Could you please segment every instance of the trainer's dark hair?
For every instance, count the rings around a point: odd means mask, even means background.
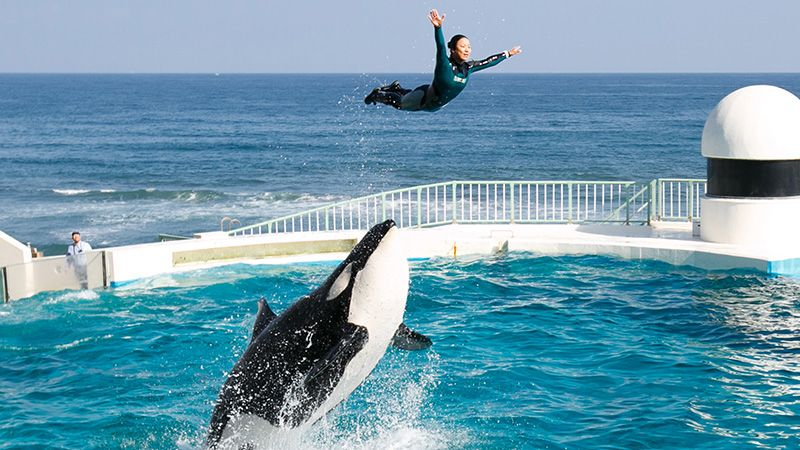
[[[455,34],[450,40],[447,45],[450,50],[455,50],[458,41],[463,38],[466,38],[466,36],[461,34]]]

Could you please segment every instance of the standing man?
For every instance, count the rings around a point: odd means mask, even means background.
[[[67,264],[73,267],[77,281],[79,282],[81,289],[88,289],[88,280],[87,261],[85,253],[91,251],[92,247],[87,242],[81,241],[81,236],[78,231],[74,231],[71,235],[72,243],[67,250]]]

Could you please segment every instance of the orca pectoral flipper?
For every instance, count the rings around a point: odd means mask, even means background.
[[[401,323],[392,339],[392,345],[397,348],[404,350],[420,350],[429,348],[433,344],[430,338],[412,330],[403,323]]]
[[[261,297],[258,303],[258,308],[257,317],[254,325],[253,332],[251,340],[255,340],[255,339],[267,326],[277,315],[273,312],[267,303],[264,297]]]
[[[364,347],[368,340],[368,333],[367,328],[349,323],[344,326],[344,334],[339,341],[334,344],[327,354],[315,362],[302,381],[302,389],[303,395],[306,399],[302,406],[285,412],[290,423],[295,426],[307,420],[316,408],[327,400],[340,381],[348,364]]]
[[[346,323],[344,327],[344,334],[325,356],[316,362],[306,376],[305,381],[306,386],[313,384],[325,384],[326,380],[334,382],[338,380],[347,364],[358,352],[364,348],[368,340],[368,330],[364,327],[350,323]]]

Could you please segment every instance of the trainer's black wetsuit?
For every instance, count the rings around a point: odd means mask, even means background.
[[[379,102],[390,105],[398,109],[410,111],[436,111],[456,97],[465,88],[471,74],[493,66],[508,58],[507,53],[498,53],[480,61],[467,61],[459,63],[448,57],[444,36],[441,27],[434,27],[436,47],[436,63],[433,82],[416,88],[412,90],[404,89],[395,83],[389,86],[377,89],[366,98],[364,102],[371,103]]]

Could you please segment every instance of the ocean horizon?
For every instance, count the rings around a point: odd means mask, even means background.
[[[760,73],[600,73],[528,74],[487,72],[476,75],[460,96],[438,113],[406,113],[384,106],[364,105],[362,99],[373,87],[397,80],[410,88],[430,81],[430,74],[51,74],[0,74],[0,188],[8,213],[0,216],[0,230],[51,255],[62,253],[72,230],[80,230],[96,248],[153,241],[159,233],[183,235],[218,229],[222,217],[236,217],[243,225],[341,200],[395,188],[458,179],[546,180],[551,179],[647,181],[659,177],[705,177],[705,164],[698,147],[706,116],[721,98],[737,88],[752,84],[772,84],[800,93],[800,78],[796,74]]]

